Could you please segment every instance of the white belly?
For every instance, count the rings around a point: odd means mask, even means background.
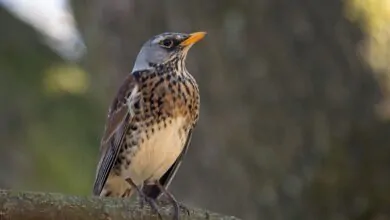
[[[131,158],[131,164],[126,172],[126,176],[130,177],[136,185],[141,185],[145,180],[152,181],[159,179],[173,164],[183,150],[185,139],[184,134],[182,138],[179,131],[182,127],[184,122],[184,118],[176,118],[165,128],[158,130],[156,125],[154,134],[150,134],[149,140],[143,136],[145,141],[139,147],[133,158]]]

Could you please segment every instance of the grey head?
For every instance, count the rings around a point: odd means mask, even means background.
[[[154,68],[152,66],[166,63],[178,56],[185,59],[188,51],[191,46],[203,38],[207,34],[204,32],[197,32],[189,34],[180,33],[167,32],[155,36],[145,42],[140,51],[136,59],[132,72]]]

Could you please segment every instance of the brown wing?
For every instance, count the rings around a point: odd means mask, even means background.
[[[96,176],[93,188],[93,194],[99,196],[104,186],[110,172],[118,156],[125,135],[131,122],[130,110],[127,103],[130,101],[134,101],[138,96],[138,86],[135,79],[134,75],[129,74],[125,81],[120,88],[109,110],[108,116],[104,133],[103,137],[101,141],[100,152],[100,160],[97,167]]]
[[[182,162],[190,144],[192,135],[192,129],[188,132],[188,136],[184,146],[183,150],[180,155],[176,160],[174,164],[170,167],[166,173],[161,177],[159,181],[162,186],[166,188],[168,188],[176,173]],[[149,197],[155,199],[157,199],[161,194],[161,190],[155,185],[145,185],[143,188],[143,192]]]

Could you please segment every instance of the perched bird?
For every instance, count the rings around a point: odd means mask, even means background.
[[[167,188],[179,167],[190,142],[192,131],[198,121],[200,100],[198,86],[194,78],[186,69],[185,62],[187,54],[192,45],[204,38],[206,32],[197,32],[192,34],[176,33],[164,33],[153,37],[144,44],[137,57],[132,71],[121,86],[109,110],[104,135],[101,141],[100,158],[97,168],[93,191],[94,195],[105,197],[129,197],[135,190],[143,201],[147,201],[154,210],[158,212],[155,201],[161,194],[166,194],[175,206],[175,218],[178,218],[179,205]]]

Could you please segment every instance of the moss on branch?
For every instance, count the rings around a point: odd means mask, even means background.
[[[127,199],[111,198],[86,197],[65,195],[54,193],[24,192],[19,192],[4,190],[0,190],[0,219],[25,220],[46,220],[50,219],[59,220],[133,220],[158,220],[157,215],[153,213],[147,205],[142,209],[138,203]],[[180,219],[202,220],[205,219],[228,220],[238,220],[238,218],[222,215],[204,210],[190,208],[190,215],[183,211],[180,214]],[[172,219],[173,208],[165,202],[160,205],[160,212],[164,220],[167,219]]]

